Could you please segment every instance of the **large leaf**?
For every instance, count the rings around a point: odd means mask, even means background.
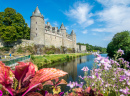
[[[44,69],[40,69],[40,70],[36,72],[35,76],[31,79],[31,83],[29,85],[29,89],[21,96],[23,96],[29,91],[33,88],[34,88],[40,84],[46,81],[50,80],[63,76],[67,74],[67,73],[61,70],[54,68],[42,68]]]
[[[11,86],[13,83],[13,77],[14,77],[12,72],[11,71],[10,67],[6,66],[5,65],[5,64],[0,61],[0,84],[2,84],[5,89],[13,96],[13,91],[12,93],[13,89],[12,90]]]
[[[28,82],[29,80],[30,79],[35,75],[35,70],[36,72],[38,68],[37,67],[37,66],[30,62],[25,63],[23,62],[17,62],[20,64],[17,66],[15,66],[15,71],[13,73],[15,74],[15,78],[19,81],[19,90],[21,87],[21,83],[23,83],[24,84],[26,80],[26,84],[27,82],[30,83]],[[26,85],[28,85],[27,83]],[[25,85],[24,87],[26,87]]]

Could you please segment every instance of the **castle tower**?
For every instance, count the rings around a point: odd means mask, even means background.
[[[36,44],[44,45],[45,43],[44,39],[45,41],[45,23],[43,15],[42,16],[39,10],[38,5],[35,10],[30,18],[31,18],[30,33],[30,39],[34,41],[35,45]]]
[[[73,49],[74,47],[76,51],[76,35],[74,31],[72,29],[71,34],[73,43],[71,44],[73,44],[72,47]]]
[[[60,30],[63,37],[62,40],[62,46],[66,47],[66,30],[63,24],[63,22],[60,27]]]

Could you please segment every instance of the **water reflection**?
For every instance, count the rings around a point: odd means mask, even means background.
[[[62,77],[62,79],[65,79],[69,84],[69,81],[79,81],[79,76],[78,78],[79,75],[84,76],[84,73],[81,69],[85,66],[86,66],[91,70],[93,66],[94,61],[93,61],[95,57],[94,55],[88,55],[86,56],[81,57],[77,58],[76,58],[73,60],[69,62],[57,65],[58,66],[53,66],[53,68],[59,69],[64,71],[68,73],[66,76]],[[65,92],[69,90],[69,87],[68,87],[64,85],[62,86],[61,87],[62,91],[64,91]],[[104,57],[105,57],[108,55],[106,54],[101,55]]]

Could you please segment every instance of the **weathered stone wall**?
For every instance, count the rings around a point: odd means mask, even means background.
[[[76,45],[76,52],[79,52],[80,51],[79,46],[80,45]]]
[[[19,40],[15,43],[14,48],[15,49],[19,47],[34,46],[34,41],[33,40],[29,40],[21,39]]]
[[[49,32],[45,32],[45,46],[51,47],[49,46],[56,46],[54,47],[58,48],[62,46],[62,36],[54,33],[52,33],[48,31]]]
[[[68,48],[73,48],[73,41],[67,38],[65,39],[66,43],[65,46]]]
[[[86,45],[81,45],[81,50],[82,52],[86,51]]]
[[[71,39],[65,38],[63,39],[63,36],[62,35],[59,35],[55,33],[52,33],[48,31],[46,32],[45,32],[45,46],[51,47],[50,46],[55,46],[56,48],[58,48],[64,45],[65,47],[67,47],[67,48],[73,48],[73,41]],[[61,40],[64,40],[64,41]],[[64,44],[63,43],[64,42]],[[64,41],[65,41],[65,42]]]
[[[76,51],[79,52],[83,52],[87,51],[86,48],[86,46],[84,45],[76,45]]]

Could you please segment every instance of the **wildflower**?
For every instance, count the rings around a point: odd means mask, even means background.
[[[79,78],[83,79],[87,77],[86,76],[82,77],[80,74]]]
[[[126,80],[126,76],[122,75],[121,75],[119,79],[121,79],[118,81],[121,81]]]
[[[130,76],[130,70],[126,71],[128,70],[126,70],[124,71],[127,76]]]
[[[54,87],[53,85],[53,94],[57,94],[62,91],[61,90],[60,88],[62,88],[60,86]]]
[[[80,82],[82,83],[78,84],[79,87],[82,88],[84,82]]]
[[[120,49],[116,52],[122,55],[123,53],[124,55],[124,51]]]
[[[66,85],[69,86],[71,88],[75,87],[75,82],[71,82],[71,81]]]
[[[89,70],[88,67],[84,67],[80,70],[87,71]]]
[[[128,93],[129,89],[127,86],[125,89],[120,89],[120,93],[121,92],[125,94],[128,94],[129,92]]]

